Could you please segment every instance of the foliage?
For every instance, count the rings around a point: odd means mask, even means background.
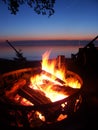
[[[26,4],[30,7],[33,8],[34,11],[38,14],[46,15],[50,16],[54,14],[54,8],[55,0],[2,0],[4,3],[8,5],[8,10],[10,10],[11,14],[12,14],[16,15],[19,10],[20,6],[24,4]]]

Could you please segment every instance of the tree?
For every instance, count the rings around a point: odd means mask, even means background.
[[[46,15],[50,16],[54,14],[55,10],[54,12],[54,8],[55,0],[2,0],[4,3],[8,5],[8,10],[10,10],[11,14],[12,14],[16,15],[19,10],[20,6],[24,4],[26,4],[30,7],[33,8],[34,11],[38,14]]]

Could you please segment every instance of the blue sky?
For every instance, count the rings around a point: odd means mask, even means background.
[[[79,40],[88,39],[92,39],[96,36],[98,35],[98,0],[56,0],[55,7],[54,5],[55,13],[55,14],[50,17],[36,14],[33,10],[33,9],[26,5],[22,5],[19,9],[19,11],[16,16],[9,13],[11,12],[7,9],[7,5],[3,4],[0,0],[0,40],[7,40],[5,39],[12,40],[40,40],[59,39],[76,40],[81,39]]]

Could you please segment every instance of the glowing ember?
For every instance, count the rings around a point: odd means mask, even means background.
[[[42,121],[45,121],[45,118],[41,113],[37,111],[36,114]]]
[[[60,114],[58,118],[57,117],[57,121],[60,121],[68,117],[67,116],[67,115]]]

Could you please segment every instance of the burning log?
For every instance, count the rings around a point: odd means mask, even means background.
[[[11,97],[10,99],[14,99],[17,94],[22,100],[24,98],[35,106],[38,108],[36,110],[40,112],[45,118],[46,122],[50,122],[55,120],[56,121],[58,117],[61,112],[62,109],[61,104],[56,105],[55,107],[48,104],[53,104],[51,103],[65,98],[77,92],[80,89],[74,89],[67,85],[67,82],[64,81],[52,74],[44,70],[40,70],[38,81],[36,79],[38,78],[36,77],[33,78],[37,78],[33,80],[35,81],[30,82],[27,80],[22,79],[18,81],[18,82],[14,84],[11,90],[7,91],[6,92],[6,96]],[[49,108],[42,108],[38,107],[41,105],[49,105]],[[18,100],[20,102],[17,102],[21,104],[21,102],[22,101]],[[40,77],[41,79],[42,82],[40,82]]]
[[[80,90],[76,88],[72,88],[68,86],[63,86],[57,85],[53,85],[52,88],[53,90],[59,93],[63,93],[65,95],[71,95],[77,92],[78,91]]]
[[[50,73],[44,70],[42,70],[41,74],[47,76],[49,80],[50,77],[51,81],[54,81],[62,85],[66,85],[66,82],[65,82],[59,78],[54,75],[53,75]]]
[[[48,83],[46,84],[53,84],[51,83],[56,81],[56,84],[51,85],[53,90],[59,93],[62,93],[63,91],[63,94],[68,95],[70,95],[78,91],[80,89],[76,88],[78,89],[74,88],[73,88],[67,85],[67,83],[55,76],[50,73],[45,71],[46,70],[42,70],[42,73],[40,73],[44,75],[48,78],[46,78],[46,83],[48,79]],[[42,86],[43,86],[43,85],[42,84]]]
[[[25,85],[25,86],[19,89],[18,92],[19,95],[27,99],[32,103],[35,105],[44,104],[51,103],[51,100],[50,99],[46,97],[44,93],[38,90],[31,89],[31,88]]]
[[[13,97],[15,96],[13,95],[16,95],[19,88],[23,87],[26,83],[26,80],[25,79],[21,79],[17,82],[16,82],[10,90],[6,90],[5,95],[10,98]]]
[[[19,95],[25,98],[35,105],[37,105],[38,107],[38,105],[51,103],[51,100],[45,96],[45,94],[39,90],[36,90],[32,89],[29,87],[25,85],[25,86],[19,89],[18,92]],[[46,120],[48,120],[49,121],[54,119],[55,117],[55,120],[58,116],[58,111],[60,107],[60,104],[59,106],[51,107],[47,109],[40,109],[41,113],[45,116]]]

